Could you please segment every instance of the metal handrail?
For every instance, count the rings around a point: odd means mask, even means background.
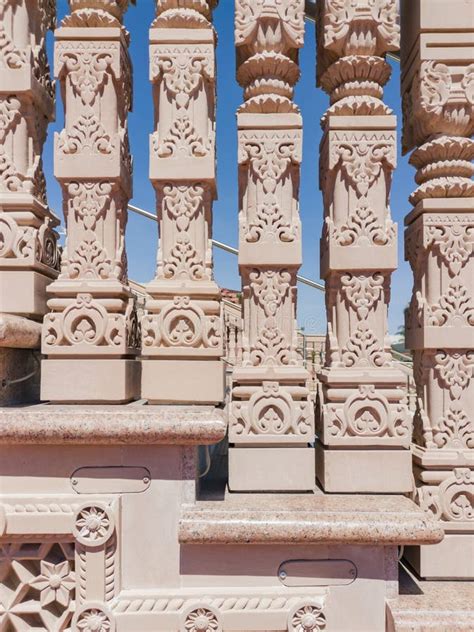
[[[324,284],[319,283],[301,275],[297,275],[297,281],[320,291],[324,292],[325,288]],[[137,214],[157,222],[158,220],[157,216],[134,205],[128,203],[128,209]],[[229,245],[214,239],[211,239],[213,246],[232,254],[238,255],[239,250]]]

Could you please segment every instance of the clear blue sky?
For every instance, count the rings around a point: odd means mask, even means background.
[[[235,57],[233,39],[233,0],[221,0],[214,14],[214,22],[218,33],[217,64],[218,107],[217,111],[218,199],[214,206],[214,238],[234,246],[238,245],[237,147],[235,112],[242,100],[242,92],[235,79]],[[301,109],[304,122],[304,142],[301,178],[300,207],[303,230],[303,263],[301,274],[319,281],[319,241],[322,225],[322,201],[318,185],[318,157],[321,132],[319,121],[328,104],[328,97],[315,86],[315,41],[314,24],[307,21],[305,45],[300,54],[302,77],[296,91],[295,99]],[[129,118],[130,143],[134,162],[134,187],[132,203],[150,211],[155,211],[155,197],[153,188],[148,178],[148,139],[153,123],[153,105],[148,73],[148,30],[154,14],[154,0],[138,0],[136,7],[130,7],[126,15],[125,24],[131,35],[131,56],[133,64],[134,92],[134,106]],[[409,210],[408,196],[414,188],[414,171],[402,156],[399,148],[397,169],[394,176],[391,201],[392,218],[399,224],[399,267],[392,277],[392,294],[389,315],[389,330],[393,335],[403,322],[403,311],[409,301],[412,282],[411,270],[403,258],[403,218]],[[126,236],[130,278],[140,282],[150,281],[154,275],[157,243],[157,225],[153,222],[130,212]],[[325,333],[324,293],[300,284],[298,296],[298,323],[309,333]],[[62,218],[61,192],[53,174],[53,132],[63,128],[63,113],[58,90],[57,119],[50,127],[44,158],[50,207]],[[241,288],[236,256],[214,249],[214,263],[216,280],[221,286],[236,289]],[[385,90],[385,100],[398,116],[400,146],[401,124],[399,74],[399,64],[392,63],[392,77]],[[58,19],[67,13],[67,0],[58,0]],[[52,37],[48,39],[49,57],[52,61]]]

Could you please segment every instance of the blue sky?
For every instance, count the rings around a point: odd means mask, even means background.
[[[235,51],[233,41],[233,0],[221,0],[214,14],[214,22],[218,33],[217,74],[218,106],[217,110],[218,200],[215,204],[213,228],[215,238],[234,246],[238,245],[237,140],[235,112],[242,100],[242,92],[235,79]],[[301,108],[304,124],[303,161],[301,175],[300,208],[303,230],[303,264],[300,273],[319,282],[319,242],[322,225],[322,200],[318,185],[318,160],[321,131],[319,121],[328,105],[328,97],[315,86],[315,42],[314,23],[306,22],[305,48],[300,52],[301,80],[296,89],[295,100]],[[130,49],[134,74],[134,106],[129,118],[130,143],[134,162],[134,189],[131,203],[150,211],[155,212],[155,197],[153,188],[148,178],[148,137],[153,127],[153,105],[148,73],[148,29],[154,15],[154,0],[138,0],[136,7],[131,6],[126,15],[125,23],[132,36]],[[403,311],[409,301],[412,282],[411,270],[403,258],[403,219],[409,209],[408,197],[415,187],[413,179],[414,171],[402,156],[399,146],[397,170],[394,175],[391,200],[392,219],[399,224],[399,266],[392,277],[392,294],[389,315],[389,331],[393,335],[403,322]],[[155,269],[157,241],[157,224],[130,212],[126,236],[130,278],[143,283],[152,279]],[[323,292],[298,284],[298,324],[305,328],[306,333],[324,333],[326,328]],[[63,128],[63,113],[58,90],[57,121],[50,126],[44,157],[50,207],[62,218],[61,191],[53,175],[53,132]],[[221,286],[236,289],[241,288],[236,256],[214,249],[214,264],[216,280]],[[385,91],[385,100],[398,116],[400,145],[401,127],[399,65],[392,62],[392,77]],[[67,0],[58,0],[58,19],[67,13]],[[49,59],[53,60],[51,35],[48,39]]]

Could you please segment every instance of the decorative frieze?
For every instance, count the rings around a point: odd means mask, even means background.
[[[124,238],[127,218],[127,206],[131,193],[131,161],[128,142],[127,115],[131,107],[131,65],[127,50],[129,36],[120,22],[128,2],[110,1],[99,6],[94,2],[71,0],[71,14],[65,17],[56,33],[55,72],[60,84],[65,113],[64,129],[55,135],[55,174],[62,187],[67,234],[59,278],[50,288],[49,312],[44,319],[42,348],[48,359],[42,363],[42,398],[57,401],[127,401],[137,396],[137,364],[133,358],[138,353],[139,335],[133,296],[127,281],[127,264]],[[80,385],[73,384],[81,366],[84,370]]]
[[[324,226],[321,241],[321,274],[326,280],[326,306],[328,325],[326,361],[319,377],[322,383],[319,395],[317,426],[320,462],[318,475],[326,491],[347,492],[389,491],[394,492],[407,491],[407,458],[411,435],[411,417],[408,409],[404,375],[393,362],[387,327],[387,313],[390,297],[390,277],[397,264],[397,228],[390,215],[389,202],[392,174],[396,166],[396,120],[382,100],[384,85],[390,77],[390,67],[385,59],[385,53],[399,49],[398,15],[395,1],[342,3],[332,0],[321,0],[318,4],[317,36],[318,46],[318,84],[330,95],[330,106],[322,119],[323,133],[320,163],[320,182],[324,203]],[[371,477],[354,475],[341,489],[330,482],[343,477],[331,477],[331,470],[338,466],[336,447],[348,449],[344,458],[355,461],[363,455],[370,463],[370,472],[380,471],[379,483]],[[388,489],[384,477],[392,480]]]
[[[415,208],[406,216],[405,255],[413,270],[414,282],[412,298],[406,316],[406,345],[414,351],[414,373],[417,391],[417,404],[413,450],[417,491],[415,496],[421,507],[441,520],[447,536],[443,549],[407,551],[408,556],[422,577],[473,578],[461,558],[471,558],[474,550],[474,483],[471,476],[474,465],[474,428],[472,423],[474,356],[473,250],[474,244],[473,220],[474,204],[473,165],[474,143],[470,137],[474,131],[472,79],[474,75],[471,50],[463,44],[473,39],[474,26],[473,17],[466,4],[456,0],[450,7],[454,17],[447,26],[440,11],[432,12],[429,4],[423,0],[414,6],[408,2],[402,2],[403,44],[401,54],[402,67],[403,145],[404,153],[413,150],[409,162],[417,169],[415,180],[418,186],[409,199]],[[465,555],[459,555],[460,546],[466,546]]]
[[[41,156],[48,124],[54,117],[54,92],[45,51],[46,32],[55,26],[55,3],[44,0],[26,1],[4,0],[0,5],[0,311],[26,316],[39,320],[46,311],[46,287],[58,275],[59,257],[55,228],[60,222],[47,206],[45,181]]]
[[[296,275],[301,263],[301,227],[298,204],[300,167],[302,156],[302,122],[298,107],[292,100],[294,86],[299,79],[298,50],[303,44],[304,28],[304,2],[297,0],[251,2],[247,0],[237,0],[235,7],[235,40],[237,52],[237,79],[244,90],[244,104],[238,109],[239,207],[239,267],[242,280],[243,306],[242,359],[233,374],[232,402],[230,412],[229,439],[231,443],[229,485],[232,490],[238,490],[243,481],[237,470],[249,470],[245,488],[273,491],[279,488],[270,466],[265,476],[254,476],[257,470],[262,471],[260,456],[253,448],[270,443],[265,458],[287,466],[294,490],[311,489],[315,483],[314,462],[307,445],[314,440],[314,419],[307,386],[308,375],[297,352],[296,307]]]
[[[159,244],[155,279],[148,286],[147,314],[142,321],[142,395],[152,402],[187,402],[218,403],[223,400],[224,371],[222,362],[224,333],[219,290],[213,278],[211,234],[212,228],[212,205],[216,195],[215,166],[215,34],[211,21],[213,2],[186,0],[179,2],[157,0],[157,15],[150,29],[150,76],[153,86],[155,109],[155,130],[150,137],[150,177],[156,192],[159,229]]]

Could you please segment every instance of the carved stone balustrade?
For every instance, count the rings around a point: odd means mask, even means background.
[[[47,357],[42,366],[42,399],[60,402],[123,402],[138,397],[138,364],[134,358],[138,351],[138,326],[132,293],[127,283],[127,264],[124,240],[128,201],[131,195],[131,159],[128,146],[127,115],[131,105],[131,65],[127,50],[129,36],[121,22],[128,0],[110,0],[100,3],[83,0],[70,0],[71,12],[56,31],[55,72],[59,80],[65,113],[65,128],[55,136],[55,174],[62,187],[67,236],[59,277],[49,289],[51,297],[48,302],[51,312],[44,318],[42,350]]]
[[[294,86],[299,79],[298,54],[304,39],[304,0],[235,0],[235,39],[237,50],[237,79],[244,89],[244,102],[237,112],[239,156],[239,268],[242,279],[243,311],[242,362],[234,371],[229,433],[229,486],[232,491],[312,490],[315,483],[314,451],[308,446],[314,439],[314,418],[307,385],[309,376],[297,352],[296,310],[296,275],[301,263],[301,228],[298,203],[300,166],[302,154],[302,121],[298,108],[292,100]]]
[[[421,507],[438,517],[446,532],[443,542],[433,547],[416,547],[407,551],[407,558],[421,576],[435,578],[474,579],[474,386],[473,382],[474,360],[474,190],[473,175],[474,141],[470,138],[474,131],[474,65],[473,61],[474,15],[470,3],[457,0],[449,3],[449,10],[442,4],[418,0],[414,2],[402,2],[402,98],[404,118],[403,150],[414,150],[409,161],[417,170],[415,179],[418,186],[410,198],[414,208],[406,218],[406,255],[414,274],[413,293],[406,320],[406,345],[414,351],[414,373],[418,395],[413,448],[417,499]]]
[[[326,492],[409,492],[412,486],[410,445],[412,422],[407,403],[406,378],[393,361],[387,327],[387,312],[390,296],[390,277],[397,264],[397,228],[390,216],[389,201],[392,173],[396,165],[396,118],[382,100],[384,85],[390,77],[390,67],[384,58],[386,53],[399,48],[398,14],[395,0],[340,2],[336,0],[319,0],[317,17],[318,83],[330,96],[330,105],[322,120],[323,132],[320,162],[320,182],[324,203],[324,227],[321,242],[321,274],[326,282],[326,305],[328,328],[325,364],[318,377],[322,383],[317,418],[317,476]]]
[[[48,0],[3,0],[0,4],[0,311],[40,320],[46,310],[46,287],[58,275],[59,259],[55,228],[60,222],[47,206],[46,189],[41,156],[49,122],[54,118],[54,89],[51,81],[45,48],[46,32],[55,25],[55,2]]]
[[[155,106],[155,130],[150,139],[150,177],[156,191],[160,238],[155,279],[146,286],[149,296],[146,305],[147,313],[142,322],[142,395],[152,402],[176,402],[219,403],[224,399],[223,328],[219,289],[213,278],[211,237],[212,225],[212,204],[216,196],[215,163],[215,32],[210,19],[215,2],[156,0],[157,15],[150,29],[150,76],[153,83]]]

